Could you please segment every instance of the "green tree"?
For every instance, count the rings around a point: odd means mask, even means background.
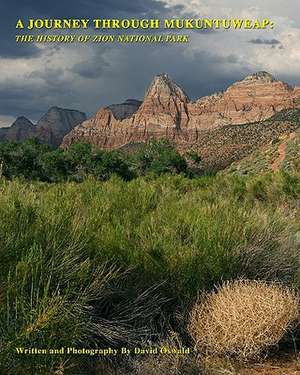
[[[65,180],[69,176],[71,172],[73,172],[71,164],[69,159],[68,159],[65,151],[61,149],[51,151],[47,152],[41,155],[40,161],[41,172],[44,180],[51,182],[56,182]]]
[[[134,168],[138,175],[143,175],[150,172],[157,174],[170,173],[186,173],[188,170],[187,164],[183,156],[179,154],[173,145],[169,141],[165,140],[158,141],[151,141],[143,146],[140,150],[133,154],[131,159]]]
[[[49,146],[42,144],[37,138],[32,138],[22,143],[16,142],[6,142],[1,144],[0,149],[0,158],[3,163],[3,175],[9,178],[16,176],[21,176],[28,179],[38,179],[42,178],[42,175],[40,166],[39,161],[42,154],[51,150]]]
[[[93,173],[97,178],[101,180],[105,180],[109,178],[113,174],[117,175],[125,180],[129,180],[133,178],[134,174],[128,161],[125,155],[120,152],[116,151],[104,151],[98,150],[94,156],[93,169]]]

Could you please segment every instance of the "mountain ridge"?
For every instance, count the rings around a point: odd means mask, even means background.
[[[23,141],[30,138],[36,137],[41,141],[55,147],[59,146],[62,141],[64,136],[69,132],[77,125],[86,119],[86,115],[82,112],[75,110],[62,108],[55,106],[49,108],[47,112],[34,124],[24,116],[18,116],[11,126],[0,128],[0,141]]]
[[[196,142],[204,130],[212,130],[228,125],[236,125],[264,121],[280,111],[300,108],[300,86],[292,87],[282,81],[276,79],[269,73],[261,71],[250,75],[239,81],[235,82],[224,91],[192,101],[180,86],[179,86],[165,73],[155,76],[146,91],[143,102],[130,117],[116,119],[109,107],[102,108],[91,118],[76,127],[63,138],[62,147],[66,147],[75,142],[82,140],[104,149],[112,149],[122,147],[129,143],[140,142],[146,142],[151,139],[157,139],[166,138],[173,141],[180,148]]]

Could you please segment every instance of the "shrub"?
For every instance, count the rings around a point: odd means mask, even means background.
[[[121,152],[115,151],[104,151],[98,150],[93,157],[93,161],[91,170],[93,175],[98,179],[104,181],[108,179],[114,174],[118,176],[127,181],[132,179],[134,177],[134,173],[131,171],[129,162],[127,161],[125,157]]]
[[[37,139],[33,138],[26,141],[22,143],[14,142],[6,142],[0,143],[0,159],[3,164],[3,176],[10,178],[14,176],[18,176],[23,177],[27,179],[40,179],[42,178],[40,165],[39,160],[42,155],[51,151],[50,147],[46,145],[40,143]]]
[[[191,312],[189,326],[189,331],[195,343],[195,348],[202,352],[219,356],[233,356],[245,360],[258,356],[265,350],[278,343],[299,318],[299,297],[291,290],[278,284],[255,281],[240,280],[233,282],[227,282],[215,292],[205,296],[201,301],[196,303]]]
[[[135,171],[139,175],[144,175],[148,173],[152,173],[158,175],[166,173],[188,173],[188,167],[185,158],[179,154],[173,145],[169,141],[165,140],[156,141],[152,140],[141,147],[141,149],[131,156],[131,162]]]
[[[56,182],[63,181],[68,174],[71,167],[71,162],[67,159],[63,150],[58,148],[57,150],[53,150],[42,154],[39,161],[42,174],[43,180],[51,182]]]

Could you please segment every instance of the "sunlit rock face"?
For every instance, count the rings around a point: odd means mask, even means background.
[[[166,74],[155,76],[146,93],[143,102],[133,101],[100,109],[95,116],[76,127],[68,134],[64,138],[62,146],[67,147],[72,143],[84,140],[105,149],[111,149],[120,147],[129,143],[144,142],[150,139],[168,138],[180,147],[197,142],[203,131],[214,130],[229,125],[252,123],[264,120],[283,110],[300,108],[300,85],[294,88],[283,82],[277,80],[270,74],[266,72],[258,72],[243,79],[231,85],[226,91],[192,101],[188,97],[186,93]]]

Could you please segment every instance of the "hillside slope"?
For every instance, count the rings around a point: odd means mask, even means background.
[[[296,111],[292,111],[287,115],[291,118],[288,122],[292,125],[296,126],[292,132],[283,132],[267,144],[259,148],[246,157],[232,164],[227,171],[242,174],[249,174],[253,173],[257,174],[262,172],[271,171],[276,172],[280,170],[284,170],[288,171],[299,170],[300,164],[300,110]]]
[[[197,152],[202,157],[202,167],[205,169],[222,169],[229,166],[233,162],[240,160],[256,152],[265,152],[261,150],[279,147],[275,145],[281,139],[285,139],[293,136],[300,126],[300,110],[288,110],[276,114],[269,119],[262,121],[253,123],[227,126],[211,131],[205,131],[201,133],[201,137],[194,144],[190,146],[186,144],[182,149],[184,151],[191,149]],[[272,162],[275,162],[275,155],[273,160],[270,155],[270,170],[272,170]]]

